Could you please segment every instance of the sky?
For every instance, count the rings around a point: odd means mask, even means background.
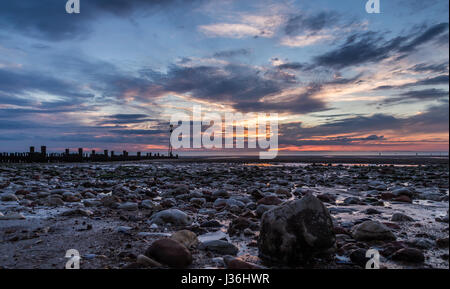
[[[434,0],[380,0],[381,14],[368,14],[365,9],[366,0],[297,0],[189,0],[81,0],[81,14],[66,14],[64,0],[19,0],[0,2],[0,152],[27,151],[30,146],[46,145],[48,151],[62,151],[66,148],[105,149],[121,151],[165,151],[169,143],[168,126],[171,115],[178,111],[190,112],[193,105],[201,105],[205,112],[277,113],[279,117],[279,150],[284,153],[331,151],[335,152],[448,151],[449,133],[449,13],[448,1]]]

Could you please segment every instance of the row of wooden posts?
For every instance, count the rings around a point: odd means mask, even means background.
[[[35,152],[35,147],[30,147],[29,152],[23,153],[0,153],[0,163],[33,163],[40,162],[38,163],[59,162],[96,162],[119,161],[129,161],[170,158],[178,158],[178,155],[174,155],[171,152],[166,155],[158,153],[149,153],[141,154],[141,152],[137,152],[136,155],[129,155],[128,151],[123,151],[122,154],[117,155],[114,151],[108,152],[108,150],[104,150],[102,155],[93,150],[89,153],[85,153],[82,148],[78,148],[78,153],[70,153],[70,149],[66,149],[64,153],[47,153],[47,149],[46,146],[41,146],[41,152]]]

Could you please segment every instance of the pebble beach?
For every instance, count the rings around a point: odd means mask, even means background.
[[[0,268],[50,268],[63,269],[67,261],[66,250],[75,249],[80,253],[82,269],[221,268],[239,269],[280,268],[365,269],[367,249],[375,249],[379,252],[380,268],[394,269],[409,268],[449,268],[449,219],[448,159],[412,164],[330,163],[222,161],[160,161],[93,163],[1,164],[0,169]]]

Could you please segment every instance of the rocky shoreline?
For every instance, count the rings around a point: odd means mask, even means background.
[[[380,251],[380,268],[449,268],[448,182],[449,170],[448,163],[434,162],[422,165],[316,165],[291,162],[252,163],[246,162],[155,161],[149,162],[57,164],[5,164],[0,166],[0,268],[64,268],[67,261],[66,250],[75,249],[81,253],[81,268],[326,268],[364,268],[368,260],[365,256],[368,248]]]

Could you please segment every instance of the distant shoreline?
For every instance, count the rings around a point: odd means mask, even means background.
[[[384,164],[388,165],[393,164],[416,165],[441,164],[449,164],[449,160],[448,156],[437,157],[423,156],[424,157],[418,156],[280,156],[274,159],[268,160],[262,160],[257,157],[251,156],[243,157],[225,157],[221,156],[215,157],[194,157],[180,156],[178,160],[172,160],[176,162],[220,162],[243,163],[305,163],[336,164]]]
[[[250,156],[228,157],[218,156],[198,157],[185,156],[178,159],[156,159],[132,161],[133,160],[123,161],[99,162],[75,162],[67,163],[63,162],[45,163],[0,163],[0,168],[2,165],[9,166],[14,165],[18,166],[25,165],[41,164],[66,165],[93,164],[105,165],[110,164],[151,163],[155,162],[186,163],[225,163],[272,164],[281,163],[286,164],[291,163],[302,164],[320,164],[324,165],[331,164],[340,165],[338,164],[349,165],[431,165],[449,165],[449,160],[448,156],[439,157],[419,156],[280,156],[274,159],[266,160],[262,160],[255,156]]]

